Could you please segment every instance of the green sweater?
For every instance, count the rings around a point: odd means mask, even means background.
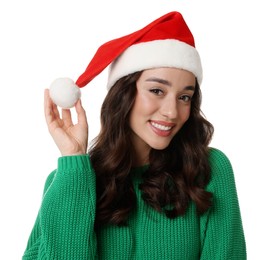
[[[214,206],[206,213],[201,216],[196,215],[194,204],[190,205],[186,214],[175,219],[168,219],[165,215],[154,210],[141,199],[141,192],[138,188],[141,178],[141,174],[146,167],[135,168],[132,172],[134,186],[137,196],[137,207],[128,220],[128,226],[121,227],[113,226],[105,226],[99,231],[95,233],[94,226],[96,199],[95,173],[90,163],[88,155],[62,157],[58,159],[58,168],[48,176],[45,186],[41,207],[24,253],[23,260],[89,260],[94,259],[119,260],[123,259],[127,260],[195,260],[199,259],[208,260],[246,260],[246,248],[233,172],[231,165],[227,157],[220,151],[216,149],[211,149],[209,158],[212,170],[212,178],[206,189],[214,193]]]

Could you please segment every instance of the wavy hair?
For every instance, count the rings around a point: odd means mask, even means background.
[[[214,131],[212,124],[207,121],[201,111],[201,92],[197,81],[195,91],[192,100],[190,117],[178,133],[174,137],[167,148],[160,150],[151,149],[149,156],[149,167],[143,175],[143,181],[140,187],[144,201],[156,210],[165,213],[168,218],[173,218],[184,215],[191,201],[195,203],[198,215],[208,210],[211,205],[212,194],[206,191],[205,187],[210,179],[210,166],[208,160],[208,147]],[[132,183],[130,173],[133,163],[133,152],[131,138],[132,131],[129,125],[129,116],[136,97],[136,83],[142,72],[138,72],[119,79],[109,91],[103,103],[101,110],[101,129],[89,151],[89,155],[96,174],[97,199],[96,218],[96,227],[106,224],[125,225],[129,215],[136,205],[136,195]]]

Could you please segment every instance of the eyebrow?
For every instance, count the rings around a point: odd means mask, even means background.
[[[163,79],[155,77],[151,77],[145,80],[148,82],[155,82],[166,85],[171,87],[172,85],[172,83],[170,81]],[[187,86],[183,89],[186,90],[196,91],[195,90],[195,86]]]

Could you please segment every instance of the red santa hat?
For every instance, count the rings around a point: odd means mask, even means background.
[[[200,85],[202,81],[202,67],[199,54],[195,47],[194,38],[183,17],[179,12],[174,11],[166,14],[155,20],[143,28],[130,34],[110,41],[100,46],[84,72],[79,77],[75,83],[71,80],[67,78],[58,79],[51,84],[50,93],[53,102],[63,108],[69,108],[73,106],[80,97],[80,89],[86,85],[109,65],[108,88],[112,87],[119,79],[132,73],[148,69],[163,67],[170,67],[183,69],[192,72]]]

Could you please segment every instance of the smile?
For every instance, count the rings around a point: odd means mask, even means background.
[[[151,128],[155,134],[161,137],[167,137],[171,135],[172,134],[172,130],[175,125],[176,124],[160,121],[149,121]]]
[[[160,130],[164,131],[168,131],[172,129],[172,126],[167,126],[163,125],[153,122],[151,122],[151,125]]]

